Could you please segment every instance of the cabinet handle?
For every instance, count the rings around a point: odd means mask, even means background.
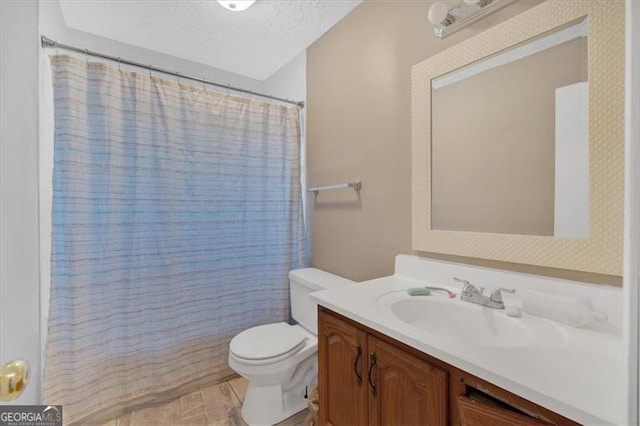
[[[354,363],[354,372],[359,386],[360,385],[362,384],[362,378],[358,371],[358,363],[360,358],[362,354],[362,348],[360,344],[359,344],[356,349],[356,355]]]
[[[375,353],[371,353],[370,356],[370,364],[368,372],[368,380],[370,388],[371,393],[374,397],[376,395],[377,391],[376,387],[373,383],[372,378],[372,372],[373,368],[376,363],[376,357]]]

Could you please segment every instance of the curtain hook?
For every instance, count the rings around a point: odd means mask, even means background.
[[[225,98],[225,102],[230,96],[231,92],[231,85],[229,84],[227,84],[227,94]]]
[[[87,48],[84,49],[85,54],[85,58],[87,65],[89,62],[88,55],[89,57],[89,52]]]
[[[117,57],[118,65],[118,70],[120,73],[121,69],[121,58],[119,57]]]
[[[181,82],[180,77],[180,72],[176,71],[175,73],[177,77],[177,82],[179,86]]]
[[[207,81],[205,78],[202,78],[203,88],[205,95],[207,92],[207,87],[206,89]]]
[[[152,76],[152,65],[149,65],[148,67],[149,73],[149,77],[151,80]]]

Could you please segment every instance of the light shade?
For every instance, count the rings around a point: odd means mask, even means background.
[[[225,8],[232,11],[243,11],[249,8],[257,0],[217,0],[217,2]]]
[[[429,22],[433,25],[439,25],[447,19],[449,13],[449,9],[446,3],[442,2],[437,2],[430,7],[428,11],[428,18]]]

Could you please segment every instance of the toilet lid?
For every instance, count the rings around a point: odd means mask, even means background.
[[[233,354],[238,357],[251,360],[257,360],[271,358],[279,356],[298,348],[304,342],[305,336],[299,327],[292,326],[286,323],[282,322],[253,327],[240,333],[231,340],[230,345],[230,349]]]

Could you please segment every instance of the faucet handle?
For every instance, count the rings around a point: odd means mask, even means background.
[[[498,288],[493,289],[491,295],[490,300],[496,302],[501,302],[503,301],[502,296],[502,292],[510,293],[514,293],[517,291],[514,289],[510,289],[502,288],[498,287]]]
[[[453,277],[454,281],[459,282],[464,284],[463,289],[462,287],[462,292],[468,294],[482,294],[484,291],[484,287],[477,288],[468,281],[455,277]]]

